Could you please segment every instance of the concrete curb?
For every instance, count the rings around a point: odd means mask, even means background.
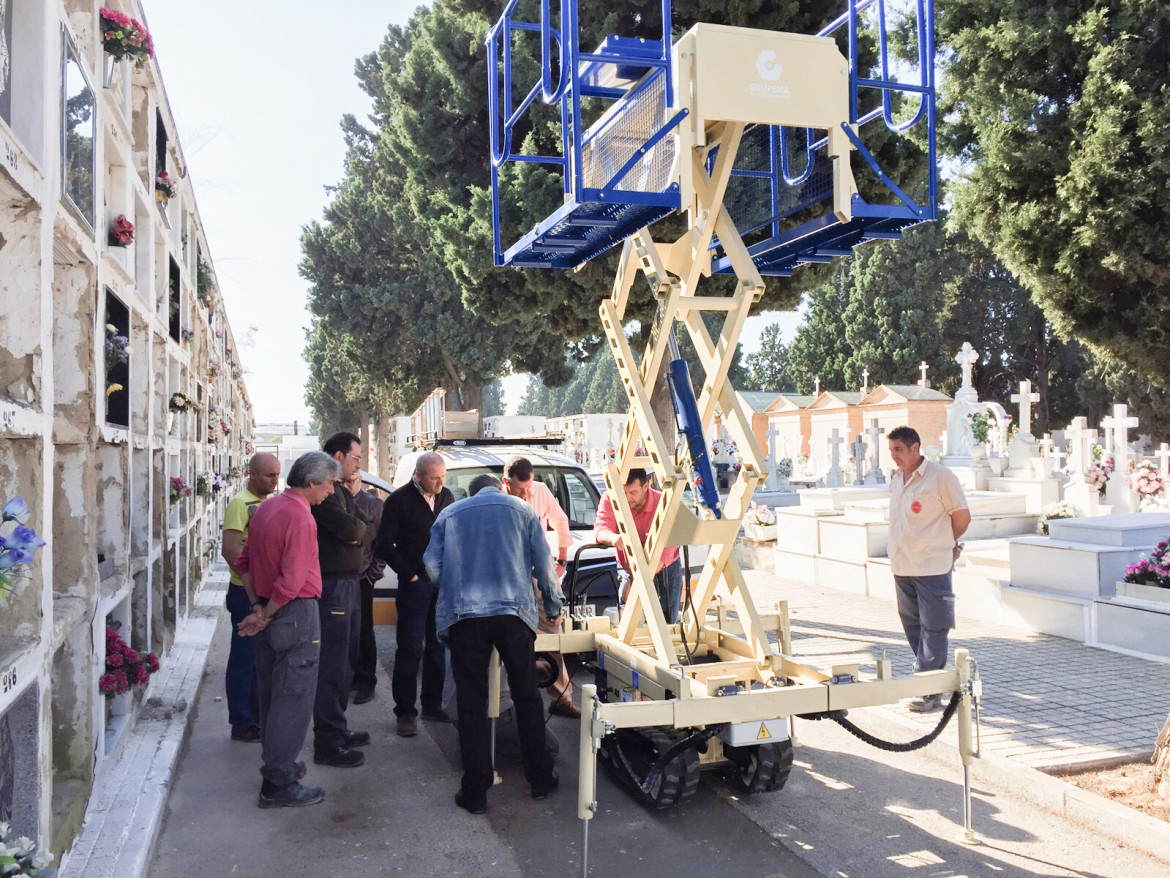
[[[1104,833],[1133,848],[1170,863],[1170,824],[1077,787],[1071,783],[1032,767],[1017,764],[1002,756],[984,755],[975,760],[971,769],[972,779],[994,788],[996,792],[1034,805],[1099,833]],[[948,762],[959,771],[961,763],[958,747],[940,737],[925,750],[937,762]],[[918,736],[923,728],[887,708],[876,708],[882,716]],[[1092,763],[1068,767],[1077,771],[1094,769]],[[1134,753],[1134,761],[1148,755],[1149,751]],[[1124,764],[1125,759],[1111,759],[1113,765]],[[1099,767],[1105,767],[1102,760],[1098,760]]]
[[[149,687],[136,722],[127,732],[112,763],[104,766],[94,785],[82,827],[70,850],[63,855],[57,878],[137,878],[146,874],[167,808],[167,800],[177,763],[189,730],[191,714],[207,662],[210,647],[224,603],[228,582],[226,564],[211,569],[195,596],[193,609],[178,627],[173,648]]]

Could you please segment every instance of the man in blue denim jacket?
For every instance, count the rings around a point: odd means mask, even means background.
[[[474,814],[486,812],[486,794],[493,784],[490,726],[487,716],[488,666],[493,647],[499,654],[507,674],[515,710],[525,774],[535,800],[545,799],[560,783],[544,740],[543,705],[536,685],[534,647],[538,618],[533,580],[537,582],[548,616],[556,620],[561,614],[561,599],[550,553],[537,516],[525,502],[502,493],[500,479],[482,474],[469,485],[470,498],[446,507],[434,523],[424,561],[430,580],[440,583],[436,609],[436,629],[449,648],[458,704],[458,730],[465,771],[455,803]]]

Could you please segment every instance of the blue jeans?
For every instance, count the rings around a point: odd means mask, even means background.
[[[654,580],[660,603],[663,609],[665,619],[668,624],[673,624],[678,621],[682,583],[682,576],[681,561],[676,559],[673,563],[665,567],[655,575]]]
[[[944,669],[946,665],[948,652],[948,633],[955,625],[954,599],[951,573],[928,576],[895,576],[898,609],[906,639],[915,655],[914,672]]]
[[[420,664],[422,669],[421,703],[425,712],[441,710],[446,663],[446,650],[436,634],[436,605],[438,594],[438,584],[422,579],[414,582],[399,582],[396,599],[397,615],[397,645],[392,676],[392,689],[395,716],[417,716],[418,680]]]
[[[254,647],[255,637],[240,637],[236,627],[252,612],[245,588],[233,584],[228,587],[225,603],[231,619],[230,647],[225,676],[225,684],[229,722],[234,732],[241,732],[251,726],[258,726],[260,713]]]

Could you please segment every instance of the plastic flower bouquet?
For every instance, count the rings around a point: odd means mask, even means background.
[[[0,822],[0,867],[3,871],[3,875],[37,875],[39,871],[48,867],[53,858],[49,852],[39,848],[33,840],[25,835],[11,840],[11,825],[7,822]]]
[[[99,690],[108,698],[121,694],[136,686],[145,686],[149,681],[150,676],[159,670],[159,661],[154,652],[143,655],[129,646],[112,626],[107,625],[106,636],[106,672],[98,679]]]
[[[18,567],[31,564],[34,559],[33,552],[47,544],[32,528],[25,526],[31,512],[23,498],[16,496],[5,503],[0,511],[0,596],[9,593],[13,585],[8,572]]]
[[[119,333],[118,328],[112,324],[107,324],[105,328],[104,358],[107,371],[115,366],[128,361],[131,350],[128,337]]]
[[[1126,582],[1165,588],[1170,588],[1170,542],[1164,540],[1159,542],[1148,558],[1144,556],[1139,561],[1129,565],[1124,578]]]
[[[170,478],[170,484],[169,497],[172,504],[179,502],[183,498],[188,497],[192,495],[192,489],[186,483],[182,477],[175,476]]]
[[[1130,488],[1143,499],[1163,494],[1165,490],[1165,482],[1156,465],[1149,461],[1144,461],[1136,465],[1130,462],[1128,484]]]
[[[744,521],[761,527],[775,525],[777,521],[775,514],[772,509],[764,505],[753,503],[750,504],[745,517]]]
[[[793,460],[789,457],[785,457],[780,460],[777,465],[777,474],[782,478],[787,479],[791,477],[793,473]]]
[[[1049,531],[1049,521],[1056,519],[1064,519],[1080,517],[1081,513],[1080,509],[1071,503],[1061,502],[1046,507],[1037,528],[1038,532],[1044,535],[1048,535]]]
[[[120,214],[114,220],[112,224],[109,236],[109,244],[113,246],[125,247],[133,242],[135,233],[135,227],[124,214]]]
[[[165,199],[173,198],[177,192],[177,188],[174,181],[165,170],[158,173],[155,182],[155,191]]]
[[[136,20],[115,9],[104,7],[100,11],[103,45],[105,52],[118,60],[129,58],[140,68],[154,55],[152,38],[144,26]]]

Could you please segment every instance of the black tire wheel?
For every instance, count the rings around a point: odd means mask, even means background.
[[[750,794],[776,791],[784,786],[790,774],[793,762],[794,750],[790,739],[780,742],[744,747],[724,746],[724,753],[730,762],[723,775],[724,779],[732,789],[739,793]]]
[[[648,790],[643,790],[641,786],[660,756],[674,744],[675,740],[660,730],[651,729],[621,729],[605,739],[602,751],[607,758],[606,763],[643,801],[657,809],[666,809],[684,801],[695,793],[700,779],[698,752],[694,747],[688,747],[676,755],[662,768]]]

